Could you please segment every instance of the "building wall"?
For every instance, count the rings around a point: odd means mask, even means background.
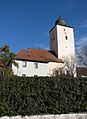
[[[18,68],[13,65],[12,66],[13,71],[15,75],[21,76],[25,74],[27,76],[32,76],[37,75],[41,76],[44,75],[42,76],[47,76],[47,63],[38,63],[38,68],[35,68],[35,64],[34,63],[36,62],[30,62],[26,61],[27,65],[26,63],[26,67],[23,67],[23,61],[17,61],[16,59],[17,64],[18,62],[19,67],[20,68]]]
[[[55,51],[55,52],[58,57],[58,47],[57,34],[57,27],[55,27],[50,33],[50,49],[51,51]]]
[[[28,115],[24,116],[10,116],[12,117],[6,116],[0,117],[0,119],[87,119],[87,113],[75,113],[71,114],[63,114],[57,115],[59,114],[52,115],[54,114],[50,115],[40,115],[26,116]]]
[[[62,59],[63,57],[67,57],[71,55],[74,55],[75,53],[74,39],[74,35],[73,28],[69,27],[62,26],[60,25],[56,25],[50,33],[50,49],[55,51],[58,56],[59,59]],[[53,41],[53,39],[54,35],[55,37]]]
[[[65,56],[66,57],[71,56],[69,55],[74,55],[75,51],[74,41],[74,37],[73,28],[61,26],[59,25],[57,25],[57,30],[58,36],[57,34],[58,39],[57,37],[58,41],[58,53],[59,51],[58,57],[61,58]],[[67,40],[66,38],[67,36]]]
[[[76,68],[77,74],[77,76],[80,77],[87,77],[87,67],[78,67]]]
[[[52,76],[55,69],[56,71],[59,67],[60,68],[64,67],[64,63],[59,63],[53,62],[49,62],[48,65],[48,72],[49,76]]]
[[[52,76],[53,70],[58,67],[58,68],[63,66],[63,64],[61,63],[50,62],[48,63],[41,63],[37,62],[38,64],[38,68],[35,68],[35,62],[28,62],[27,60],[26,64],[27,62],[26,67],[23,67],[23,63],[25,62],[17,60],[15,61],[18,63],[19,67],[20,68],[18,68],[13,65],[12,66],[13,71],[15,75],[21,76],[25,75],[30,77],[31,76],[37,75],[38,76]]]

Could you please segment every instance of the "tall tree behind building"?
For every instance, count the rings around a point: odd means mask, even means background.
[[[2,65],[3,63],[3,67],[0,67],[0,73],[2,76],[6,76],[13,75],[12,68],[11,69],[12,65],[13,64],[18,67],[18,65],[15,61],[14,59],[16,55],[10,51],[10,47],[8,45],[4,45],[4,46],[0,48],[0,61]]]

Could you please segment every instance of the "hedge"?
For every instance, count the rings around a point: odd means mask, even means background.
[[[8,115],[9,116],[23,115],[28,115],[47,114],[60,114],[69,113],[87,112],[87,78],[81,78],[63,77],[39,77],[35,78],[31,77],[32,78],[22,77],[11,77],[9,78],[4,77],[0,78],[0,116],[4,116]]]

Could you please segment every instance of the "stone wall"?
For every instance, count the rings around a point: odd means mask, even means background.
[[[14,116],[10,117],[6,116],[0,117],[0,119],[87,119],[87,113],[83,113],[85,114],[68,114],[54,115],[41,115],[27,116],[23,116],[25,117],[19,116]]]

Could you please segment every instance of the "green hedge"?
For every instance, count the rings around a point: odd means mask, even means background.
[[[87,112],[87,78],[81,78],[63,77],[51,77],[53,78],[45,77],[29,78],[17,77],[14,77],[10,78],[0,78],[0,116],[4,116],[9,115],[7,116],[22,115],[27,115],[46,114],[57,114],[82,112]]]

